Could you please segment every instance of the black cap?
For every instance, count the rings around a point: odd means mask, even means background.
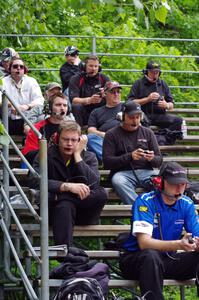
[[[146,66],[146,70],[160,70],[160,66],[161,68],[160,64],[154,61],[149,61]]]
[[[75,46],[67,46],[64,51],[65,56],[72,55],[78,55],[79,53],[79,51],[77,47]]]
[[[160,170],[160,171],[159,175],[163,177],[163,179],[167,181],[170,184],[174,184],[188,183],[187,172],[181,165],[175,162],[168,162],[164,164],[163,164]]]
[[[140,104],[139,104],[134,101],[131,101],[124,104],[124,113],[129,114],[127,115],[131,116],[138,113],[142,114],[142,112]]]
[[[0,58],[1,61],[11,61],[12,59],[12,58],[16,57],[18,58],[19,56],[17,52],[12,48],[4,48],[2,52]]]

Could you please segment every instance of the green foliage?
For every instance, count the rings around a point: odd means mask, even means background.
[[[8,137],[5,133],[5,129],[2,123],[0,123],[0,144],[8,146],[10,141]]]
[[[56,81],[60,82],[59,69],[65,60],[63,53],[66,44],[76,44],[82,53],[90,53],[92,48],[92,36],[102,37],[97,39],[97,49],[104,69],[117,68],[117,69],[140,70],[144,69],[148,59],[154,59],[153,55],[198,55],[198,42],[189,43],[185,42],[133,40],[127,39],[129,37],[147,37],[198,38],[199,3],[194,0],[171,1],[161,0],[146,1],[136,0],[75,0],[59,0],[33,1],[9,0],[1,4],[2,12],[0,33],[19,33],[21,37],[12,37],[2,38],[0,42],[1,49],[8,46],[12,46],[19,51],[30,69],[52,69],[52,71],[44,71],[34,70],[29,73],[43,85],[50,81]],[[157,59],[161,64],[163,70],[198,70],[198,60],[185,58],[171,58],[161,57]],[[163,73],[162,77],[172,86],[198,85],[198,74]],[[141,76],[140,72],[106,72],[107,75],[123,84],[130,85]],[[197,90],[172,89],[176,101],[196,101],[198,94]],[[81,38],[27,37],[22,34],[44,34],[88,36],[88,38]],[[127,38],[120,39],[104,39],[103,36],[122,36]],[[124,100],[127,96],[130,87],[124,87],[122,95]],[[26,54],[22,52],[48,52],[49,54]],[[124,54],[120,56],[109,56],[108,53]],[[81,54],[82,59],[87,55]],[[149,55],[143,58],[142,54]],[[50,54],[55,52],[59,54]]]

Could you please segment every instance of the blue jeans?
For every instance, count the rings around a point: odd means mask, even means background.
[[[137,194],[134,190],[141,185],[150,181],[150,177],[153,175],[157,175],[158,171],[154,170],[140,169],[132,171],[133,170],[121,171],[120,171],[114,174],[112,178],[112,184],[114,189],[121,200],[124,204],[130,204],[132,205],[135,200],[137,196]],[[135,175],[134,176],[134,172],[136,173],[137,177],[138,177],[139,181],[137,179]]]
[[[102,151],[103,139],[102,137],[95,134],[88,134],[88,138],[87,149],[90,151],[95,153],[99,162],[103,161],[102,160]]]

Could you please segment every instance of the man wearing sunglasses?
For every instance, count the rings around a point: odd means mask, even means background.
[[[102,160],[102,149],[103,139],[107,130],[108,130],[119,124],[121,122],[116,117],[119,112],[121,112],[122,107],[121,102],[121,90],[122,88],[118,82],[114,81],[107,81],[104,88],[106,104],[104,106],[94,109],[91,113],[88,122],[88,144],[87,146],[89,151],[91,151],[95,153],[100,163]]]
[[[70,79],[72,76],[80,73],[80,70],[79,65],[81,61],[79,58],[79,51],[76,46],[68,46],[65,48],[64,55],[65,53],[66,62],[61,66],[60,70],[60,74],[62,85],[63,90],[64,94],[67,88],[68,88]]]
[[[43,106],[44,99],[39,85],[35,79],[27,75],[27,68],[24,63],[22,59],[18,58],[14,58],[11,62],[9,67],[10,75],[3,78],[3,84],[2,88],[8,96],[14,103],[20,111],[24,113],[27,118],[30,110],[36,106]],[[12,134],[23,135],[24,131],[24,122],[22,118],[10,101],[9,104],[9,133]],[[0,101],[2,104],[2,92],[0,95]]]

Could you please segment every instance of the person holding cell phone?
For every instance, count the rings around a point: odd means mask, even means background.
[[[135,189],[138,187],[142,187],[146,188],[152,175],[156,174],[156,170],[153,168],[159,168],[162,162],[162,157],[154,134],[151,129],[141,126],[142,112],[140,105],[135,102],[128,102],[123,105],[122,119],[120,124],[109,130],[105,134],[103,145],[103,159],[104,167],[111,170],[111,181],[114,189],[124,204],[133,204],[133,203],[137,196]]]
[[[131,223],[131,228],[128,239],[123,244],[124,253],[120,256],[120,267],[123,277],[130,280],[138,280],[140,287],[142,296],[147,300],[163,300],[163,279],[187,280],[195,277],[198,285],[199,257],[199,224],[193,201],[188,197],[184,195],[184,191],[189,183],[186,169],[175,162],[166,162],[161,167],[159,174],[152,179],[155,191],[139,195],[135,201],[132,212]]]

